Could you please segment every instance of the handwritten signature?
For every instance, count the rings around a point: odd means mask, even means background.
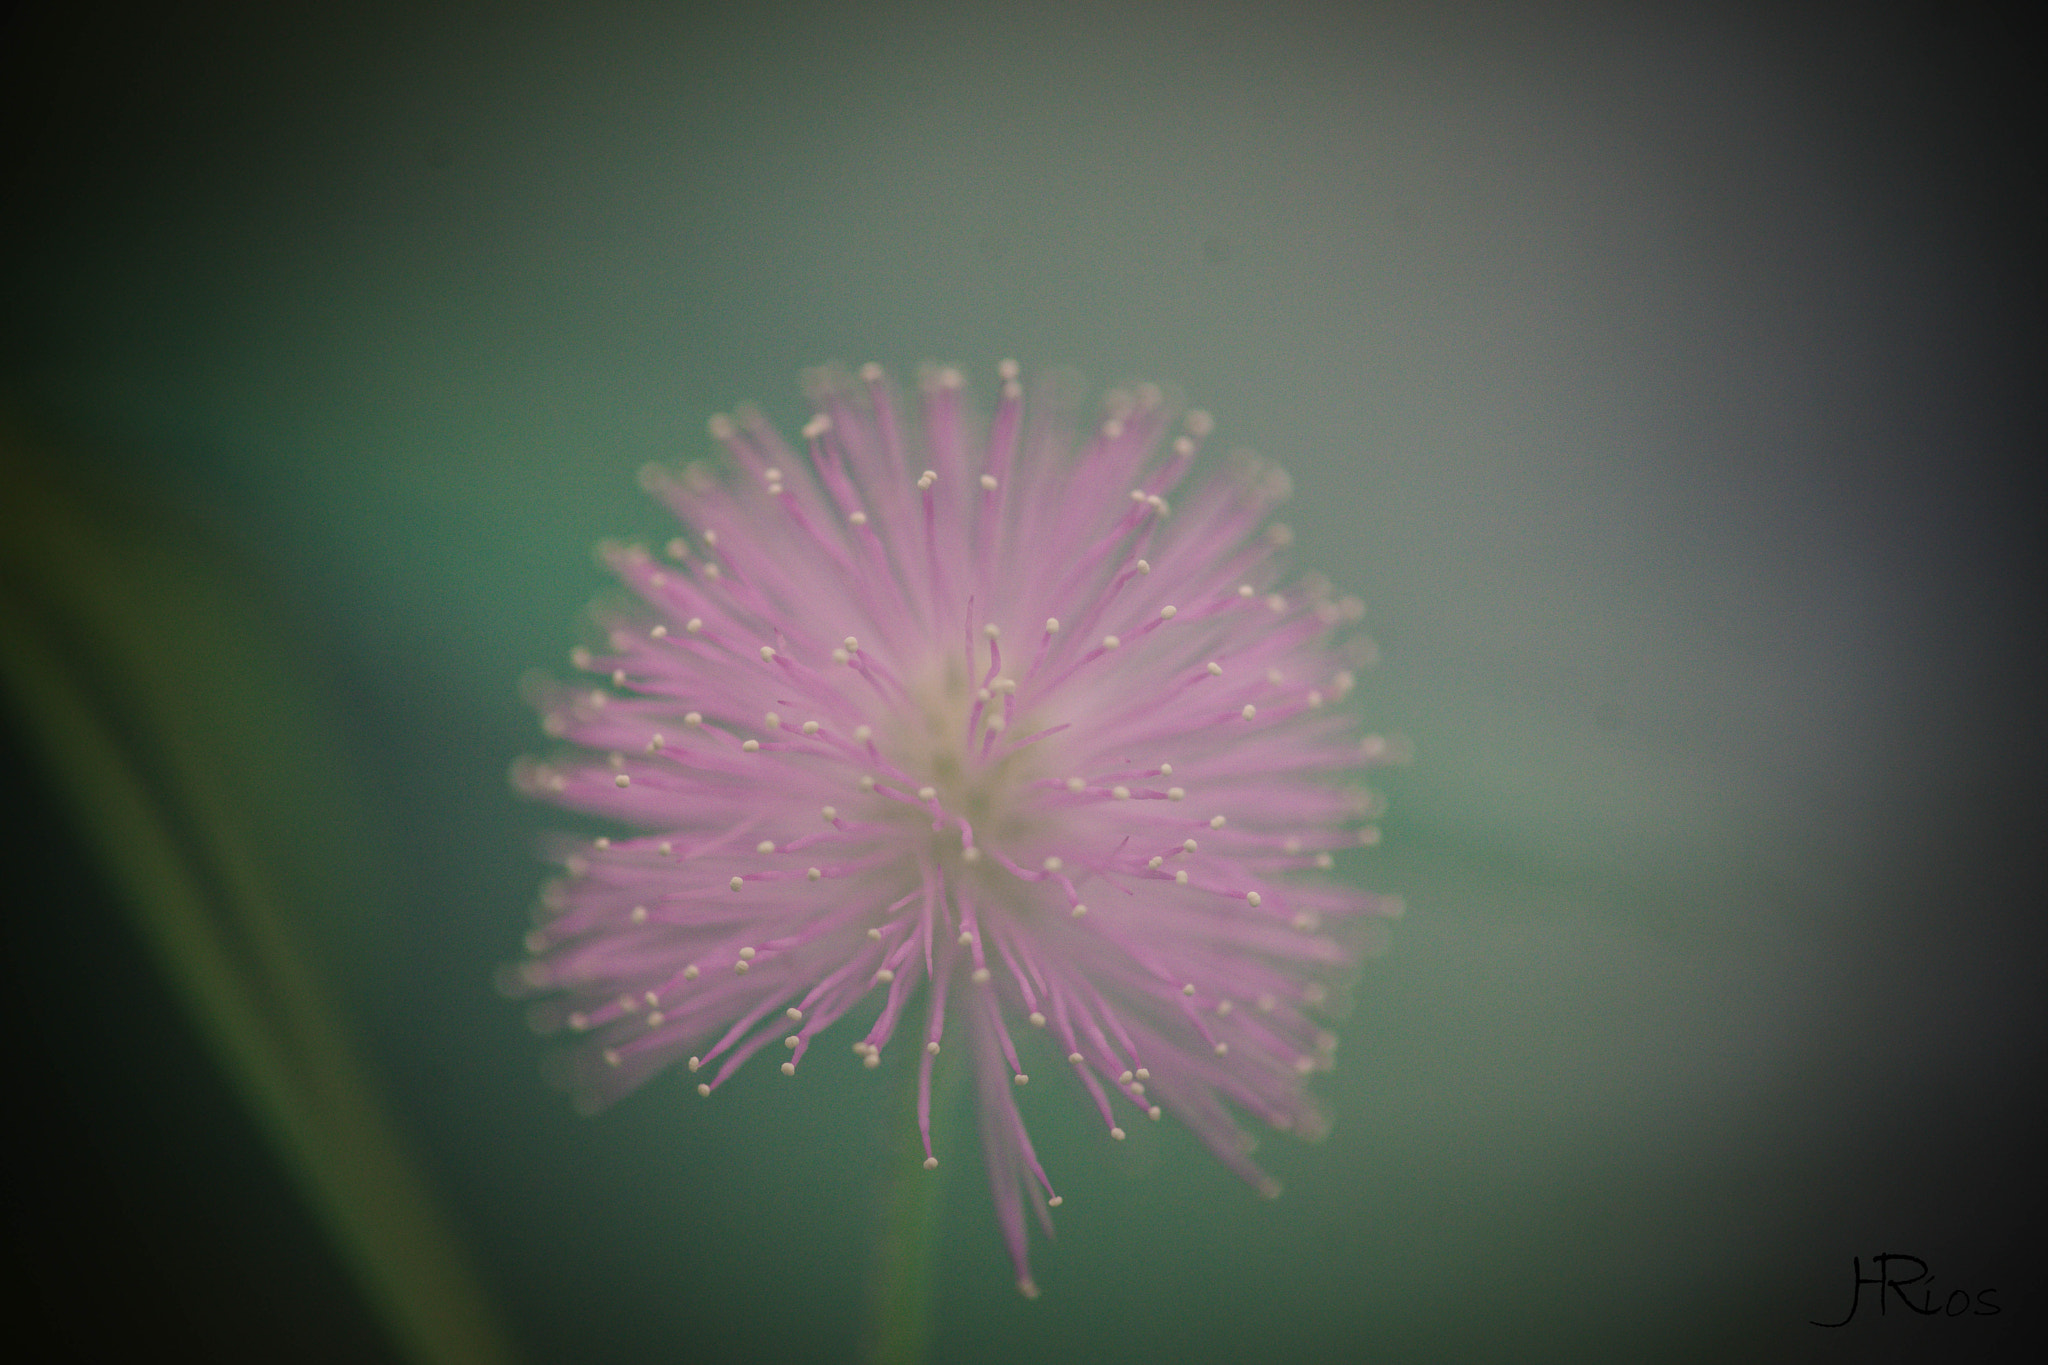
[[[1866,1286],[1875,1286],[1879,1316],[1884,1316],[1891,1292],[1896,1294],[1899,1302],[1916,1316],[1996,1316],[2002,1311],[1992,1296],[1999,1291],[1989,1287],[1972,1292],[1960,1287],[1941,1295],[1933,1288],[1935,1279],[1927,1263],[1917,1256],[1886,1252],[1873,1256],[1875,1275],[1863,1276],[1860,1257],[1852,1257],[1852,1295],[1847,1314],[1838,1322],[1812,1322],[1814,1326],[1836,1328],[1849,1325],[1861,1307],[1861,1291]],[[1916,1287],[1921,1295],[1917,1303],[1907,1289]],[[1914,1273],[1902,1277],[1902,1272],[1910,1267]]]

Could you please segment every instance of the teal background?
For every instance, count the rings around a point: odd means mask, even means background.
[[[189,684],[221,705],[146,712],[130,696],[187,686],[140,654],[82,650],[94,707],[157,774],[194,761],[157,734],[201,713],[283,887],[283,913],[503,1337],[529,1361],[842,1360],[858,1354],[878,1180],[907,1147],[886,1072],[752,1069],[708,1106],[673,1076],[590,1122],[537,1079],[538,1043],[490,979],[518,950],[551,817],[508,792],[508,763],[542,741],[515,688],[527,668],[565,669],[603,536],[667,534],[633,477],[644,461],[705,455],[704,417],[752,397],[793,431],[798,370],[823,360],[962,363],[986,395],[998,358],[1166,382],[1294,475],[1296,560],[1363,594],[1383,656],[1355,703],[1371,727],[1411,735],[1418,762],[1387,778],[1386,843],[1343,870],[1412,907],[1351,1002],[1324,1144],[1266,1143],[1287,1195],[1260,1202],[1169,1124],[1112,1147],[1078,1098],[1033,1085],[1028,1117],[1066,1202],[1031,1304],[1012,1290],[964,1109],[948,1119],[931,1351],[935,1360],[1990,1359],[2039,1325],[2039,534],[2021,457],[2037,453],[2039,157],[2006,34],[1900,10],[1047,5],[912,7],[362,6],[316,15],[258,5],[27,13],[6,20],[5,403],[32,470],[109,533],[221,584],[287,684],[231,668]],[[395,1357],[403,1348],[148,955],[35,711],[7,693],[11,1019],[37,1158],[14,1169],[21,1328],[124,1344],[125,1317],[219,1359]],[[1942,1287],[1997,1288],[1999,1318],[1861,1320],[1839,1333],[1852,1254],[1923,1256]],[[0,580],[27,602],[77,566],[41,547]]]

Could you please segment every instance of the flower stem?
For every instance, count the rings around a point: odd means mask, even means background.
[[[944,1162],[935,1170],[923,1169],[915,1119],[919,1068],[914,1062],[903,1067],[897,1081],[898,1097],[892,1108],[899,1117],[884,1146],[891,1168],[883,1180],[878,1209],[879,1234],[871,1263],[870,1304],[872,1319],[865,1360],[871,1365],[919,1365],[928,1358],[931,1337],[934,1252],[940,1228],[941,1188],[949,1170]],[[933,1107],[935,1129],[950,1112],[958,1081],[956,1067],[946,1065],[943,1057],[935,1069]]]

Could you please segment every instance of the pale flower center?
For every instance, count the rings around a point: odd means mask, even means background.
[[[932,859],[950,878],[965,877],[994,889],[999,883],[1015,889],[1015,879],[988,860],[986,853],[994,849],[1021,863],[1053,833],[1054,820],[1030,801],[1034,785],[1046,775],[1043,743],[1012,752],[1008,740],[1029,735],[1046,726],[1044,720],[1017,712],[1004,679],[996,678],[986,688],[970,682],[962,660],[953,659],[929,673],[912,691],[913,701],[899,724],[877,737],[884,754],[932,796],[922,809],[892,801],[893,818],[928,842]],[[967,853],[962,819],[971,827],[974,853]],[[931,801],[938,805],[940,829],[932,830]]]

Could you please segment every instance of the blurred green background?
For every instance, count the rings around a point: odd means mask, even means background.
[[[540,1045],[490,979],[518,950],[551,816],[509,794],[508,762],[542,742],[515,680],[566,663],[602,536],[667,534],[637,466],[705,454],[704,417],[749,397],[794,429],[798,370],[826,359],[960,362],[988,394],[998,358],[1168,383],[1294,474],[1297,558],[1365,596],[1384,660],[1359,690],[1367,724],[1415,738],[1418,764],[1389,778],[1385,845],[1344,870],[1411,907],[1354,995],[1322,1145],[1266,1144],[1287,1196],[1260,1202],[1170,1124],[1109,1146],[1075,1097],[1049,1093],[1029,1116],[1068,1205],[1035,1261],[1044,1299],[1016,1298],[977,1162],[947,1168],[932,1326],[934,1360],[1987,1359],[2040,1323],[2043,654],[2036,603],[2041,147],[2012,32],[1902,8],[1039,4],[991,6],[387,5],[19,8],[0,24],[5,149],[0,755],[8,774],[5,996],[16,1065],[9,1330],[81,1360],[176,1344],[218,1360],[843,1360],[860,1350],[878,1178],[906,1146],[887,1077],[818,1066],[794,1086],[760,1067],[707,1105],[670,1077],[592,1122],[538,1080]],[[1998,1318],[1841,1317],[1855,1254],[1922,1256],[1941,1290],[1995,1288]]]

